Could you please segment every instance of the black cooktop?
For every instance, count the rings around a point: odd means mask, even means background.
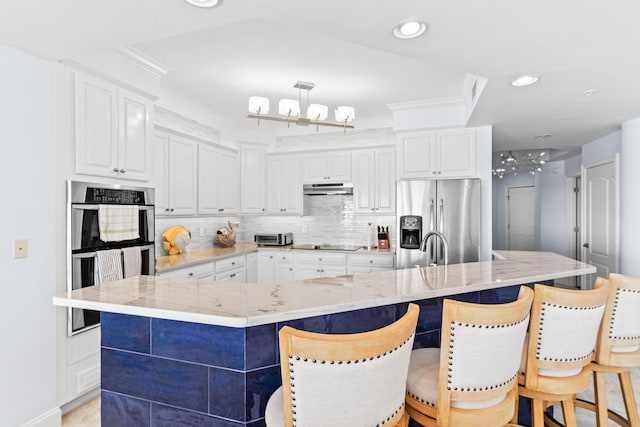
[[[292,247],[293,249],[316,250],[323,250],[346,251],[355,251],[361,248],[360,246],[350,245],[337,245],[323,244],[319,245],[309,244],[305,244],[303,245],[295,245]]]

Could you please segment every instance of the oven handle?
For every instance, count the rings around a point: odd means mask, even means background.
[[[95,252],[88,252],[82,253],[72,254],[72,258],[76,259],[87,258],[92,258],[96,256],[98,251],[93,251]],[[141,251],[149,250],[155,247],[153,246],[155,245],[146,245],[138,247],[142,250]],[[137,246],[132,246],[135,247]]]
[[[99,209],[99,205],[95,204],[72,204],[72,209],[85,210],[97,210]],[[154,205],[130,205],[133,206],[138,206],[139,210],[150,210],[154,209]]]

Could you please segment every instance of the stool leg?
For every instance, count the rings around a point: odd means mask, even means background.
[[[532,427],[544,427],[544,402],[539,399],[531,399],[531,409],[532,423]]]
[[[636,403],[630,375],[630,371],[626,371],[618,374],[622,392],[623,397],[630,426],[635,427],[640,427],[640,418],[638,414],[638,407]]]
[[[573,397],[562,401],[562,407],[564,422],[565,427],[577,427],[577,424],[575,408],[573,401]]]
[[[608,408],[606,398],[605,375],[603,372],[594,371],[593,374],[594,390],[596,415],[597,427],[608,427]]]

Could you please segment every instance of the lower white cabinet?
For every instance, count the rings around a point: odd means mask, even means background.
[[[276,250],[272,251],[258,251],[258,283],[269,283],[293,280],[293,254],[289,251]]]
[[[214,265],[215,269],[215,280],[218,281],[246,282],[246,274],[245,270],[246,260],[245,255],[240,255],[215,261]]]
[[[177,268],[162,272],[158,272],[157,276],[161,277],[178,278],[210,279],[214,278],[214,262],[208,262],[200,264],[188,266],[181,268]]]
[[[254,283],[258,282],[258,260],[256,252],[246,253],[246,261],[245,272],[246,282],[250,283]]]
[[[344,253],[322,252],[315,251],[309,252],[298,251],[294,253],[294,280],[302,280],[323,277],[346,275],[346,256]]]
[[[390,270],[394,270],[394,254],[390,253],[391,254],[349,254],[347,257],[347,274],[352,274],[369,273],[379,271]]]

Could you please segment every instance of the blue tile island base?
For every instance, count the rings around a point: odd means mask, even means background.
[[[286,325],[309,331],[325,333],[357,333],[379,328],[394,322],[406,312],[407,302],[389,305],[249,327],[229,327],[106,312],[102,312],[101,373],[102,386],[101,419],[103,427],[130,426],[200,426],[217,427],[264,426],[265,407],[270,396],[281,384],[277,332],[281,327]],[[443,297],[416,301],[421,309],[413,348],[439,347]],[[519,285],[454,295],[447,298],[479,303],[503,303],[515,300],[519,290]]]

